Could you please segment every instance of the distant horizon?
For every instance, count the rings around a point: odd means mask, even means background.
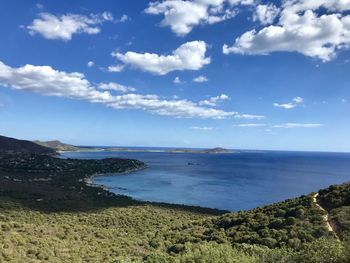
[[[231,148],[218,146],[214,147],[192,147],[172,146],[132,146],[112,145],[111,146],[105,145],[80,145],[72,144],[73,146],[82,147],[99,147],[104,148],[102,147],[111,148],[141,148],[150,149],[155,148],[155,149],[159,148],[166,149],[193,149],[204,150],[217,148],[221,148],[229,150],[244,151],[257,151],[257,152],[261,151],[282,152],[301,152],[320,153],[349,153],[350,155],[350,151],[323,151],[303,150],[283,150],[275,149],[277,150],[271,149],[261,149],[235,148]]]
[[[165,149],[194,149],[203,150],[217,148],[221,148],[229,150],[244,151],[265,151],[286,152],[299,152],[322,153],[350,153],[350,151],[337,151],[315,150],[302,150],[294,149],[296,150],[273,149],[266,149],[248,148],[226,147],[222,146],[200,147],[176,146],[158,146],[126,145],[109,145],[87,144],[80,144],[68,143],[62,140],[56,139],[40,140],[42,139],[33,139],[19,138],[11,136],[0,134],[2,136],[8,137],[16,139],[31,141],[36,141],[36,140],[44,142],[51,141],[58,141],[62,143],[71,145],[79,147],[84,147],[88,148],[89,147],[94,148],[92,147],[101,148],[136,148],[153,149],[151,148],[158,149],[156,148]]]

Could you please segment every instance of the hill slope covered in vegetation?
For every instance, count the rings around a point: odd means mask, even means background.
[[[319,209],[313,200],[313,194],[247,211],[228,213],[202,208],[154,203],[140,202],[124,196],[117,196],[99,187],[92,187],[84,180],[98,171],[101,163],[105,173],[107,168],[123,171],[120,165],[126,164],[124,171],[128,170],[131,163],[127,160],[63,160],[47,156],[33,155],[22,155],[15,161],[18,155],[13,155],[0,164],[0,246],[0,261],[9,262],[191,262],[348,262],[349,255],[346,235],[348,227],[348,198],[350,191],[350,184],[335,186],[320,191],[318,201],[327,209],[337,226],[337,233],[341,240],[332,232],[327,229],[323,216],[326,212]],[[19,159],[26,166],[17,164]]]

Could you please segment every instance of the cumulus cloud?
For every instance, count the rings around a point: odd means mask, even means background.
[[[207,131],[211,131],[215,129],[212,127],[205,127],[193,126],[189,129],[196,130]]]
[[[94,62],[93,61],[89,61],[87,64],[88,67],[93,67],[94,66]]]
[[[292,102],[282,104],[276,103],[272,104],[276,107],[286,109],[292,109],[296,107],[304,102],[304,99],[300,97],[296,97],[294,98],[293,98]]]
[[[194,70],[198,70],[211,62],[210,58],[205,56],[207,46],[204,41],[193,41],[182,44],[180,47],[173,51],[171,55],[160,55],[152,53],[138,53],[129,51],[124,54],[117,52],[112,52],[112,56],[123,62],[125,65],[145,71],[158,75],[164,75],[168,73],[173,71]]]
[[[211,98],[207,100],[203,100],[199,102],[199,105],[216,106],[219,102],[225,101],[223,100],[227,100],[231,99],[227,96],[228,95],[222,94],[221,95],[213,97],[211,97]]]
[[[258,5],[256,8],[256,10],[253,16],[253,20],[255,21],[259,21],[262,25],[272,24],[275,19],[279,13],[280,11],[280,9],[274,5],[272,4],[269,4],[265,5]]]
[[[265,55],[274,52],[282,51],[291,52],[298,52],[306,56],[319,59],[325,62],[334,58],[339,50],[349,48],[350,44],[350,5],[348,0],[341,1],[337,0],[285,0],[280,8],[281,12],[279,14],[277,23],[265,27],[260,30],[251,30],[236,38],[232,46],[223,45],[223,53],[227,54],[232,53],[254,55]]]
[[[59,16],[54,15],[49,13],[42,13],[38,14],[38,18],[34,19],[31,25],[27,26],[28,31],[32,35],[39,34],[43,36],[44,38],[54,40],[59,39],[64,41],[68,41],[72,39],[73,34],[80,34],[84,33],[89,34],[98,34],[100,31],[99,25],[106,21],[113,21],[113,17],[111,13],[105,12],[101,14],[92,14],[89,16],[80,15],[76,14],[67,14]]]
[[[207,80],[209,79],[205,76],[201,75],[202,76],[199,76],[193,79],[194,82],[201,83],[209,81]]]
[[[233,18],[237,12],[234,7],[238,5],[251,5],[255,1],[251,0],[181,0],[164,0],[150,3],[147,9],[145,9],[145,13],[152,15],[163,15],[164,19],[161,21],[160,25],[164,27],[170,27],[173,32],[179,36],[183,36],[192,31],[193,27],[202,24],[213,24]]]
[[[313,123],[283,123],[285,124],[280,124],[274,125],[271,127],[278,128],[290,129],[295,128],[317,128],[325,126],[323,125],[325,124]]]
[[[142,110],[156,114],[181,118],[210,118],[214,119],[237,118],[244,118],[244,116],[253,116],[230,111],[220,110],[202,106],[195,102],[183,99],[175,99],[169,100],[163,99],[156,95],[131,94],[113,95],[108,90],[116,90],[122,88],[115,83],[103,83],[95,86],[85,78],[84,74],[76,72],[69,73],[56,70],[49,66],[36,66],[28,64],[17,68],[11,67],[0,61],[0,86],[7,87],[17,90],[29,91],[48,96],[55,96],[82,100],[94,103],[100,103],[115,109],[135,109]],[[256,116],[260,118],[264,116]]]

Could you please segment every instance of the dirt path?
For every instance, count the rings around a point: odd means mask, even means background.
[[[330,220],[328,212],[318,203],[317,198],[319,194],[317,193],[313,195],[313,201],[315,204],[317,208],[326,213],[327,214],[323,215],[323,218],[325,222],[326,226],[328,230],[334,233],[337,238],[338,239],[339,239],[336,233],[336,232],[330,223]]]

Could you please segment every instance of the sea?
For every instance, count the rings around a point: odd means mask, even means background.
[[[94,183],[104,186],[116,194],[126,195],[138,200],[161,202],[190,205],[234,211],[247,210],[307,194],[332,185],[350,181],[350,153],[300,152],[268,151],[240,151],[236,153],[209,154],[189,153],[177,153],[165,152],[161,149],[153,148],[153,152],[104,151],[98,152],[67,152],[61,155],[67,158],[73,158],[90,159],[115,157],[136,159],[144,162],[148,165],[146,169],[126,174],[113,174],[106,176],[98,176],[93,179]]]

